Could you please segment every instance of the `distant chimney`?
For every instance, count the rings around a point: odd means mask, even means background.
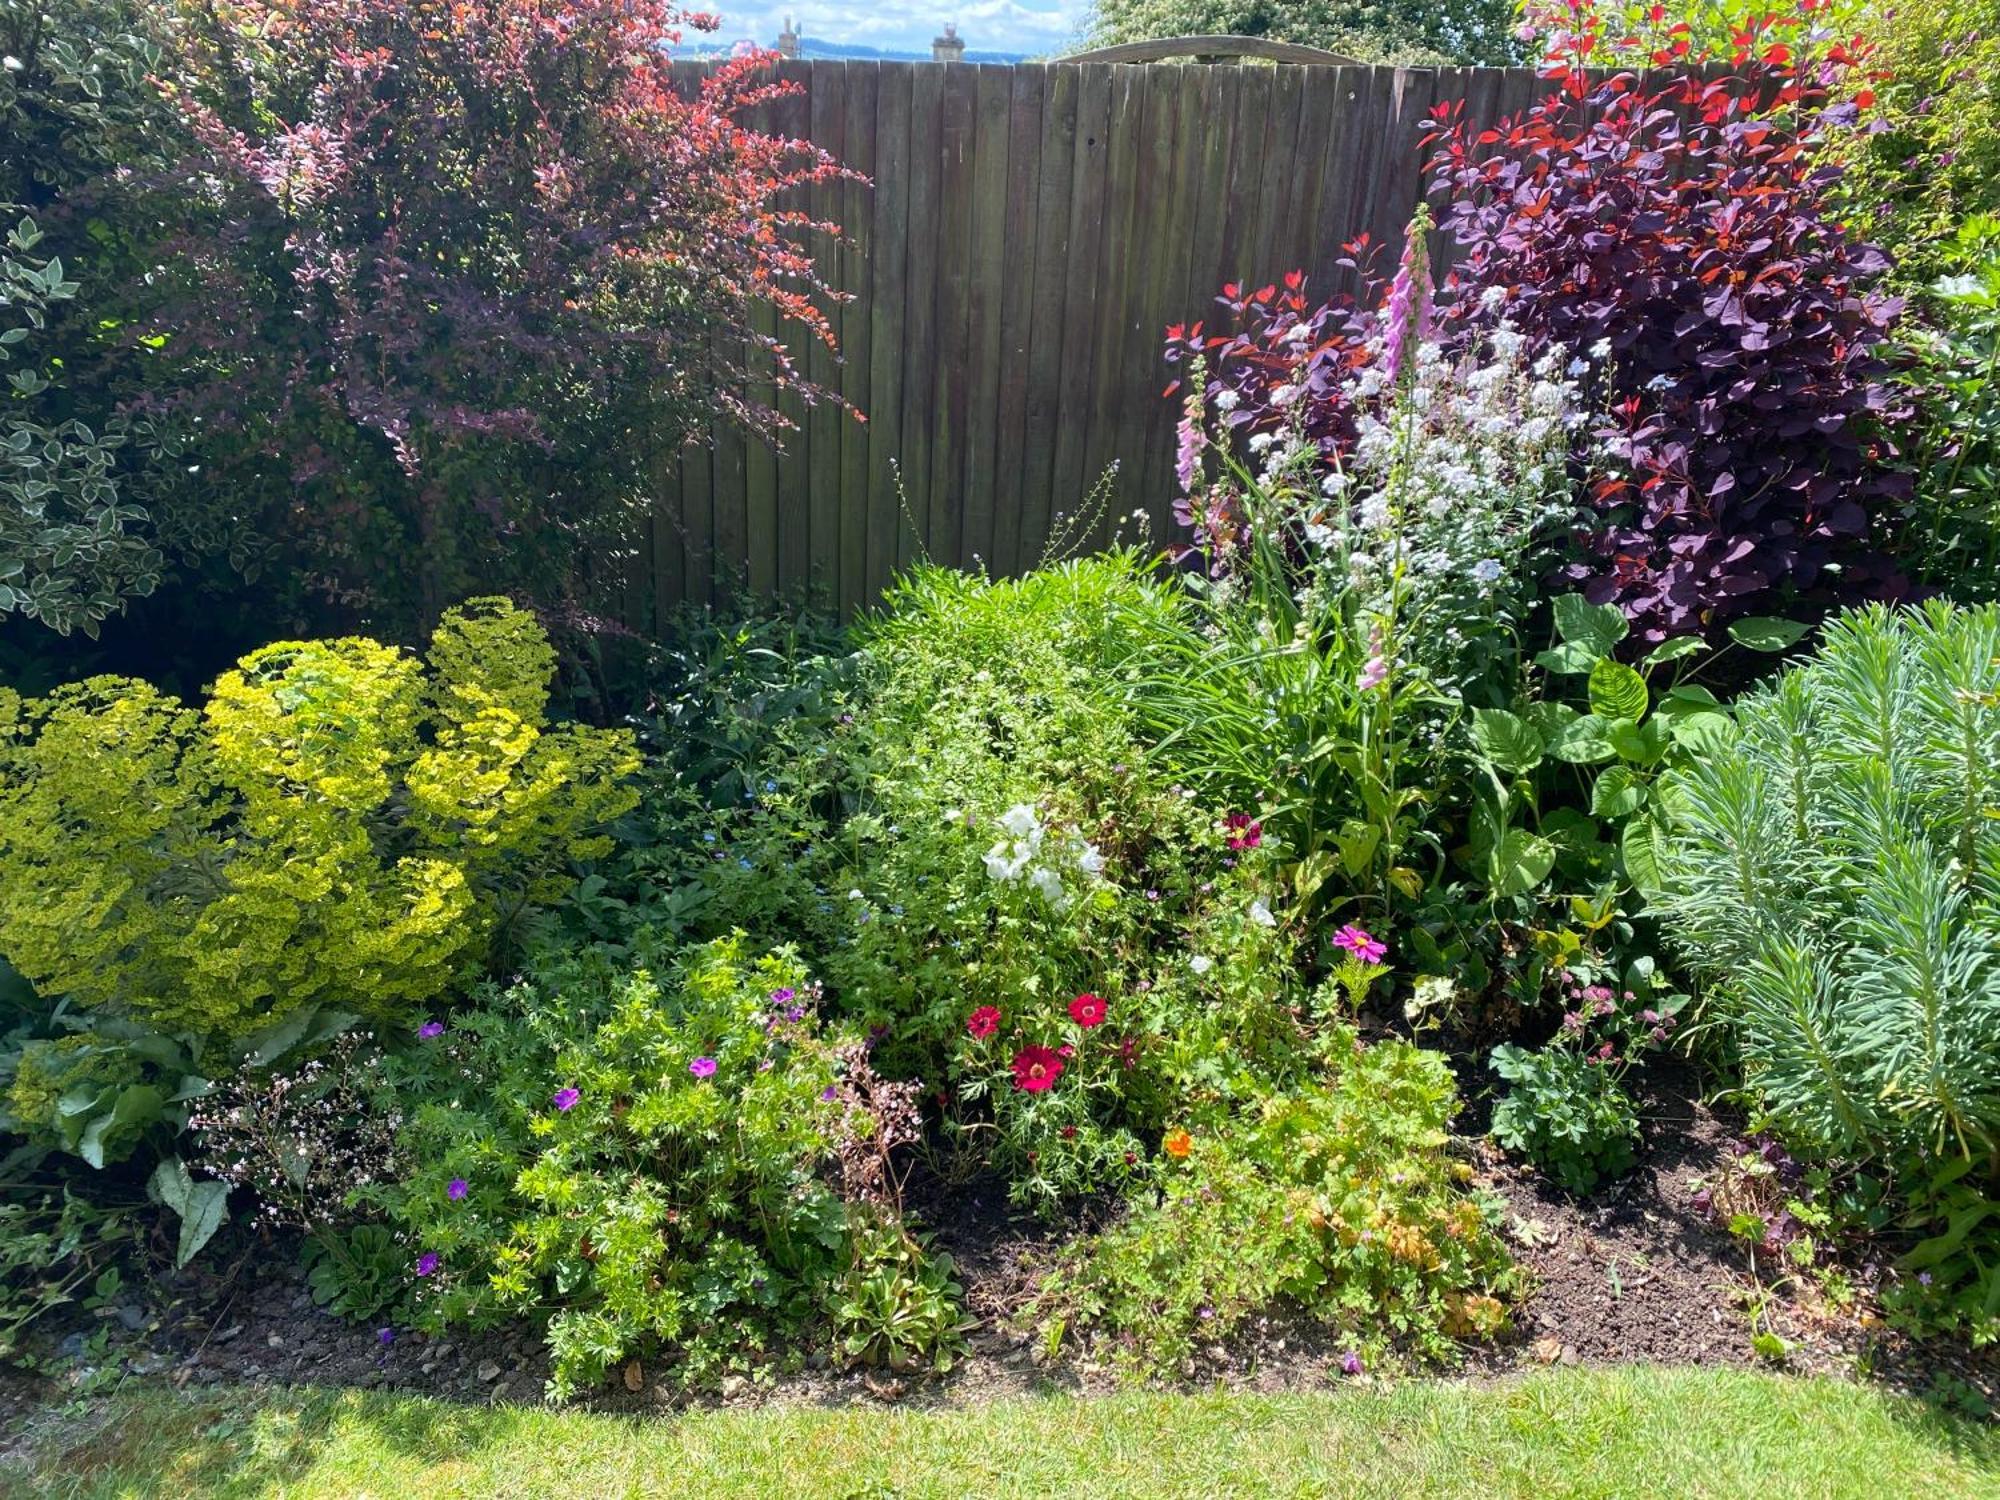
[[[944,26],[943,34],[932,41],[933,60],[937,62],[963,62],[966,43],[957,35],[956,23],[948,22]]]
[[[784,29],[780,34],[775,44],[777,53],[786,58],[797,58],[800,54],[800,36],[795,27],[795,23],[792,17],[786,16]]]

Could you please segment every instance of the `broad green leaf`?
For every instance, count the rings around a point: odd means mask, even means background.
[[[1710,755],[1725,749],[1736,739],[1738,731],[1734,720],[1723,711],[1679,715],[1666,720],[1673,743],[1693,755]]]
[[[1593,713],[1579,716],[1550,745],[1550,752],[1559,759],[1573,763],[1589,764],[1612,759],[1617,753],[1609,739],[1609,722]]]
[[[1746,617],[1730,623],[1727,632],[1733,641],[1749,650],[1771,653],[1781,652],[1795,644],[1808,633],[1810,627],[1801,622],[1772,617]]]
[[[1644,803],[1648,784],[1637,772],[1625,765],[1611,765],[1599,774],[1592,788],[1591,812],[1598,817],[1617,818],[1632,813]]]
[[[1350,876],[1359,877],[1370,868],[1383,834],[1379,826],[1350,820],[1342,825],[1337,842],[1343,867]]]
[[[1526,706],[1522,714],[1540,737],[1544,746],[1553,742],[1566,728],[1580,717],[1580,711],[1565,703],[1538,700]]]
[[[1659,828],[1651,817],[1635,817],[1625,824],[1621,839],[1621,857],[1627,877],[1640,894],[1650,899],[1657,895],[1661,887],[1658,853]]]
[[[131,1085],[121,1089],[111,1109],[92,1118],[84,1130],[77,1149],[89,1165],[96,1169],[104,1168],[106,1144],[116,1132],[128,1128],[139,1128],[159,1118],[164,1100],[161,1090],[150,1085]]]
[[[180,1231],[176,1255],[176,1269],[184,1268],[214,1235],[226,1217],[227,1185],[219,1181],[206,1180],[194,1184],[188,1193],[180,1219]]]
[[[1592,605],[1581,595],[1571,594],[1556,597],[1551,604],[1556,629],[1564,642],[1592,649],[1597,657],[1606,656],[1627,634],[1628,626],[1623,613],[1614,605]]]
[[[1636,721],[1644,717],[1651,701],[1644,678],[1629,666],[1607,659],[1597,663],[1591,670],[1588,686],[1589,701],[1593,713],[1607,719],[1623,719]]]
[[[1668,735],[1661,720],[1654,718],[1641,723],[1621,719],[1611,723],[1607,730],[1607,737],[1612,748],[1619,758],[1638,765],[1650,766],[1662,759],[1667,749]]]
[[[178,1214],[184,1214],[193,1183],[186,1166],[177,1156],[164,1158],[157,1164],[148,1181],[149,1188],[158,1201]]]
[[[1683,636],[1664,641],[1657,645],[1643,658],[1643,664],[1650,668],[1700,654],[1706,649],[1705,643],[1697,636]]]
[[[1575,643],[1564,643],[1553,648],[1539,652],[1534,657],[1535,663],[1547,671],[1559,675],[1581,675],[1587,673],[1604,654],[1588,646]]]
[[[1531,772],[1541,761],[1544,749],[1540,734],[1523,718],[1506,710],[1474,709],[1472,739],[1480,755],[1501,770],[1518,773]]]
[[[1512,829],[1507,832],[1487,855],[1487,881],[1494,897],[1506,897],[1524,894],[1538,886],[1549,874],[1555,859],[1555,847],[1545,838],[1522,829]]]

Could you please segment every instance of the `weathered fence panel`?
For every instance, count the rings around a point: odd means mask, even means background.
[[[918,556],[1012,573],[1034,565],[1057,516],[1074,514],[1092,485],[1115,462],[1113,518],[1143,509],[1157,538],[1170,528],[1173,418],[1160,351],[1165,325],[1208,316],[1224,282],[1262,283],[1302,268],[1312,292],[1353,289],[1340,246],[1365,231],[1392,256],[1423,186],[1418,138],[1432,104],[1464,97],[1470,119],[1483,124],[1531,105],[1548,87],[1529,70],[1083,63],[1016,66],[791,60],[779,68],[802,92],[773,106],[764,125],[814,140],[873,181],[813,189],[811,209],[845,227],[843,244],[819,247],[833,280],[856,296],[833,312],[842,347],[837,358],[794,331],[789,345],[811,375],[866,415],[862,423],[829,405],[805,414],[780,453],[718,425],[706,441],[662,462],[649,544],[637,551],[630,595],[633,623],[645,626],[682,601],[708,602],[730,589],[815,589],[846,612],[871,604],[896,569]]]

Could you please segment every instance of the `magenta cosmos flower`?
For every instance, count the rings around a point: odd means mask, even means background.
[[[705,1056],[694,1059],[689,1065],[689,1072],[697,1078],[707,1078],[713,1076],[717,1070],[718,1064],[714,1058]]]
[[[1363,962],[1372,963],[1380,961],[1388,951],[1385,944],[1375,939],[1365,930],[1352,924],[1341,927],[1332,940],[1335,945],[1351,952]]]
[[[553,1096],[552,1102],[558,1111],[567,1112],[580,1100],[580,1091],[573,1087],[566,1087],[557,1091]]]

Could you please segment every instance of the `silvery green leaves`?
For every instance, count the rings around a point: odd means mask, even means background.
[[[176,1253],[176,1268],[183,1267],[204,1247],[227,1217],[228,1185],[216,1180],[195,1181],[179,1156],[162,1159],[148,1181],[149,1194],[176,1214],[181,1224]]]
[[[2000,610],[1934,604],[1918,612],[1869,608],[1831,621],[1817,655],[1737,703],[1740,738],[1684,760],[1663,784],[1675,805],[1672,836],[1661,843],[1662,907],[1695,959],[1716,976],[1719,1007],[1765,1106],[1791,1139],[1852,1156],[1908,1149],[1949,1159],[2000,1145],[2000,799]]]

